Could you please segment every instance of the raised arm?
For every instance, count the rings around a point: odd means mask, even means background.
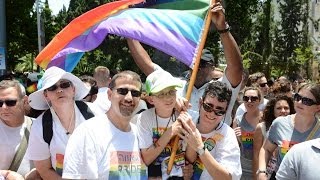
[[[243,70],[242,59],[241,55],[240,50],[235,40],[229,30],[229,26],[226,21],[224,11],[224,9],[220,3],[221,2],[219,2],[212,5],[212,10],[211,8],[212,16],[212,21],[215,25],[219,33],[220,30],[220,37],[223,47],[227,65],[226,71],[226,75],[232,86],[235,87],[239,85],[242,79],[242,74]]]
[[[132,56],[134,60],[137,65],[143,72],[146,76],[153,72],[154,70],[154,64],[146,51],[140,43],[139,41],[131,39],[127,39],[128,46],[130,50]]]

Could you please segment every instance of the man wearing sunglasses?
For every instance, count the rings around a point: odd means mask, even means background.
[[[229,106],[227,110],[225,119],[226,123],[230,125],[232,121],[231,115],[233,106],[236,100],[240,87],[239,85],[242,79],[242,77],[238,74],[242,74],[243,70],[241,54],[238,46],[231,33],[230,32],[230,28],[225,18],[225,12],[220,1],[211,6],[212,17],[212,21],[219,33],[221,42],[224,48],[224,53],[226,60],[227,67],[224,72],[223,77],[218,80],[226,83],[228,87],[232,90],[232,97],[229,103]],[[217,64],[217,60],[212,59],[214,57],[206,48],[202,52],[199,68],[192,92],[190,102],[192,106],[189,112],[194,115],[198,114],[198,108],[199,100],[209,82],[212,81],[211,74]],[[128,39],[127,42],[132,56],[139,67],[147,76],[154,71],[161,68],[157,65],[153,63],[150,57],[138,41]],[[181,91],[178,91],[177,94],[182,97],[185,97],[189,83],[190,82],[185,82],[184,86]],[[187,107],[182,99],[178,99],[177,103],[180,107]],[[186,108],[182,109],[186,111]]]
[[[217,81],[209,83],[199,101],[199,115],[198,122],[195,126],[194,121],[189,121],[187,116],[179,116],[178,119],[182,124],[185,130],[179,136],[188,143],[187,151],[186,153],[189,160],[194,160],[194,173],[192,179],[240,179],[242,171],[241,172],[240,155],[240,151],[235,134],[232,128],[223,122],[226,114],[227,108],[231,99],[231,90],[222,82]]]
[[[18,179],[23,179],[22,175],[24,176],[32,169],[33,165],[25,156],[25,151],[27,147],[27,141],[30,127],[32,122],[29,117],[24,116],[24,102],[27,100],[25,95],[25,91],[18,81],[12,80],[4,80],[0,82],[0,138],[1,136],[0,144],[0,170],[2,170],[0,173],[7,178],[14,177]],[[17,173],[13,172],[16,171]]]
[[[93,118],[80,125],[74,132],[68,143],[64,160],[63,178],[66,179],[147,179],[147,168],[141,157],[138,142],[138,135],[137,128],[134,124],[130,123],[133,113],[139,102],[141,94],[142,84],[139,75],[131,71],[124,71],[115,75],[109,84],[108,95],[111,105],[107,113]]]

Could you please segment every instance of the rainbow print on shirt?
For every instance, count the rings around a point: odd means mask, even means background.
[[[166,146],[164,149],[156,159],[154,162],[155,166],[156,165],[162,164],[160,163],[167,157],[171,155],[172,146],[171,145],[171,140]],[[166,130],[166,128],[160,127],[158,128],[152,128],[152,133],[153,143],[156,143],[157,140],[160,139],[160,138]]]
[[[119,151],[114,151],[110,153],[110,165],[109,178],[107,179],[147,179],[147,170],[146,166],[143,162],[139,152]]]
[[[63,168],[64,155],[62,154],[56,154],[56,172],[61,176],[62,176]]]
[[[202,137],[202,140],[204,143],[205,148],[210,152],[213,150],[216,145],[216,143],[222,139],[223,139],[223,137],[222,135],[217,133],[218,134],[213,135],[212,137],[207,139],[207,138]],[[203,163],[202,162],[198,156],[197,158],[193,165],[194,172],[192,178],[190,179],[196,180],[200,179],[202,173],[205,168]]]
[[[282,160],[286,154],[290,149],[293,145],[297,144],[298,142],[293,141],[283,140],[280,147],[280,154],[279,152],[280,156],[281,161]]]
[[[252,152],[253,148],[253,138],[254,132],[250,131],[242,131],[241,134],[242,132],[241,138],[243,146],[244,149],[247,150],[251,150]]]

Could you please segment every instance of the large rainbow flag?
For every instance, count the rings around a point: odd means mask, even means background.
[[[92,50],[99,46],[108,34],[111,34],[134,39],[158,49],[176,58],[191,68],[193,67],[203,30],[209,6],[211,0],[153,0],[145,2],[142,0],[122,0],[105,4],[87,12],[78,17],[71,22],[53,38],[51,42],[39,53],[35,60],[38,65],[45,69],[52,66],[57,66],[67,71],[71,72],[77,64],[85,52]]]

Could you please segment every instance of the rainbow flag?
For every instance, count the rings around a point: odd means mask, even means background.
[[[145,2],[142,0],[122,0],[105,4],[87,12],[75,19],[56,35],[52,40],[40,53],[35,60],[38,65],[45,69],[52,66],[57,66],[69,72],[73,70],[85,52],[92,50],[99,46],[108,34],[111,34],[134,39],[160,50],[176,58],[191,68],[193,67],[202,34],[204,27],[205,21],[211,0],[153,0]]]

